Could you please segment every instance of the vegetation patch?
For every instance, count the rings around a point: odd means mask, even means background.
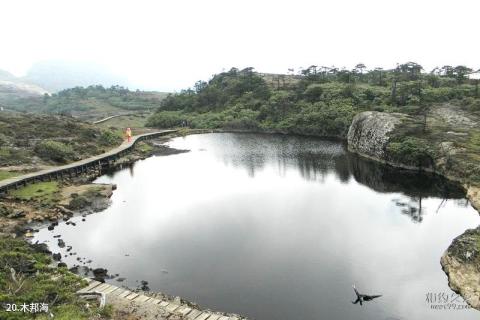
[[[143,154],[147,154],[151,153],[154,149],[149,143],[143,142],[139,142],[135,145],[135,149]]]
[[[54,181],[48,182],[41,182],[28,185],[17,190],[10,191],[11,195],[19,199],[28,201],[32,200],[40,202],[46,204],[52,204],[58,198],[59,186],[58,182]]]
[[[73,148],[69,145],[56,141],[47,140],[41,142],[35,147],[35,151],[42,159],[47,160],[51,160],[56,162],[65,163],[70,160],[74,157],[74,153]]]
[[[17,176],[21,174],[21,172],[13,171],[0,170],[0,181],[3,180],[11,178]]]
[[[10,113],[12,112],[0,112],[0,134],[6,142],[0,145],[0,166],[40,165],[45,164],[62,164],[99,154],[118,145],[122,142],[122,136],[110,130],[101,128],[66,117]]]
[[[185,126],[198,129],[213,129],[217,128],[273,131],[289,133],[345,138],[353,117],[360,112],[370,110],[408,114],[419,118],[420,125],[414,124],[421,136],[428,120],[426,116],[431,105],[448,102],[462,103],[471,110],[475,109],[480,100],[475,90],[475,84],[468,79],[467,75],[471,70],[462,66],[455,67],[445,66],[428,73],[421,72],[423,68],[414,62],[408,62],[390,70],[376,69],[367,72],[364,65],[359,64],[352,70],[311,66],[295,76],[277,75],[277,77],[255,73],[251,67],[241,70],[235,68],[216,75],[208,82],[198,81],[193,88],[165,97],[157,111],[147,120],[147,126],[166,128]]]
[[[47,304],[49,312],[53,314],[55,319],[89,319],[94,316],[100,318],[100,311],[94,306],[86,308],[86,301],[79,299],[75,292],[87,285],[85,281],[70,272],[65,268],[54,268],[50,266],[51,260],[46,253],[46,247],[42,245],[30,245],[22,239],[0,238],[0,305],[15,304],[19,307],[24,303],[29,305],[32,303]],[[34,315],[28,312],[6,312],[3,306],[0,310],[0,319],[10,320],[31,319],[51,319],[47,313],[38,313]]]
[[[390,160],[394,162],[422,168],[432,168],[433,164],[434,153],[429,145],[428,141],[414,137],[407,137],[402,138],[397,141],[390,142],[387,147],[388,157],[389,155]]]

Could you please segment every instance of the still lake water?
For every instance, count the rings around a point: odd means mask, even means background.
[[[290,319],[310,320],[327,319],[479,319],[480,312],[473,310],[433,310],[427,300],[428,293],[452,294],[440,265],[440,257],[455,237],[480,224],[480,216],[463,198],[463,194],[439,178],[394,170],[348,154],[341,143],[311,138],[291,136],[225,133],[196,135],[173,139],[168,146],[191,152],[167,156],[155,156],[136,163],[131,167],[97,178],[96,183],[116,183],[118,188],[113,194],[111,207],[102,212],[87,216],[85,223],[79,217],[73,218],[76,227],[62,223],[52,232],[42,228],[35,239],[48,242],[54,252],[65,252],[57,247],[53,234],[61,234],[63,240],[79,255],[66,258],[65,262],[73,267],[78,256],[93,260],[91,267],[106,267],[110,272],[128,278],[123,282],[108,280],[117,285],[138,286],[140,280],[148,280],[150,289],[182,297],[214,310],[234,312],[257,319],[273,320]],[[351,284],[356,284],[360,292],[383,296],[362,306],[351,304],[356,299]]]

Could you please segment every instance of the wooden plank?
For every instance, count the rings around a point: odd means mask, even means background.
[[[217,314],[213,314],[207,319],[210,320],[217,320],[222,316]]]
[[[170,303],[169,305],[164,308],[169,312],[173,313],[173,311],[174,311],[180,307],[180,305],[174,303]]]
[[[126,299],[131,300],[132,300],[138,296],[139,294],[136,293],[133,293],[129,294],[127,297],[126,295]]]
[[[229,317],[229,320],[239,320],[239,318],[235,316],[231,316],[233,317]]]
[[[225,316],[221,316],[223,317],[219,318],[219,320],[229,320],[229,317]]]
[[[94,288],[102,284],[101,282],[96,281],[92,281],[92,283],[91,283],[86,287],[78,291],[82,292],[86,292],[89,291]]]
[[[197,320],[205,320],[212,314],[205,312],[204,311],[201,315],[194,319]]]
[[[160,307],[165,308],[167,306],[168,306],[169,303],[166,301],[162,301],[159,305]]]
[[[180,308],[175,311],[179,313],[183,316],[185,316],[192,311],[192,308],[191,308],[187,306],[184,306]]]
[[[136,297],[133,301],[137,302],[142,303],[148,300],[149,298],[150,300],[150,297],[142,295],[138,295],[140,296]]]
[[[190,320],[197,319],[195,318],[201,314],[201,311],[195,309],[191,311],[186,317],[186,318]]]
[[[124,291],[124,292],[119,295],[119,297],[125,298],[126,296],[132,293],[131,291],[127,290]]]
[[[90,291],[93,291],[104,292],[102,291],[108,288],[110,288],[110,285],[105,283],[106,284],[103,284],[95,288],[93,288],[95,289]]]
[[[162,301],[161,300],[154,298],[151,299],[147,302],[154,304],[158,304]]]
[[[108,290],[105,290],[104,292],[105,294],[109,294],[119,289],[120,288],[112,285],[111,286]]]
[[[118,289],[114,291],[109,293],[110,295],[115,296],[119,296],[126,291],[128,290],[121,288],[116,288]]]

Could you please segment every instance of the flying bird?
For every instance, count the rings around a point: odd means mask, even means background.
[[[354,301],[351,302],[354,304],[360,303],[360,305],[363,305],[363,302],[370,301],[376,298],[381,297],[381,295],[372,295],[360,294],[356,288],[354,284],[353,287],[352,285],[353,289],[357,297],[358,298]]]

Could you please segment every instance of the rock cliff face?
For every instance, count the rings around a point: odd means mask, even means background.
[[[359,114],[355,116],[349,129],[347,137],[349,151],[356,153],[369,158],[384,162],[386,161],[386,149],[389,139],[389,134],[394,131],[395,127],[401,123],[404,115],[400,114],[391,114],[372,111],[367,111]]]

